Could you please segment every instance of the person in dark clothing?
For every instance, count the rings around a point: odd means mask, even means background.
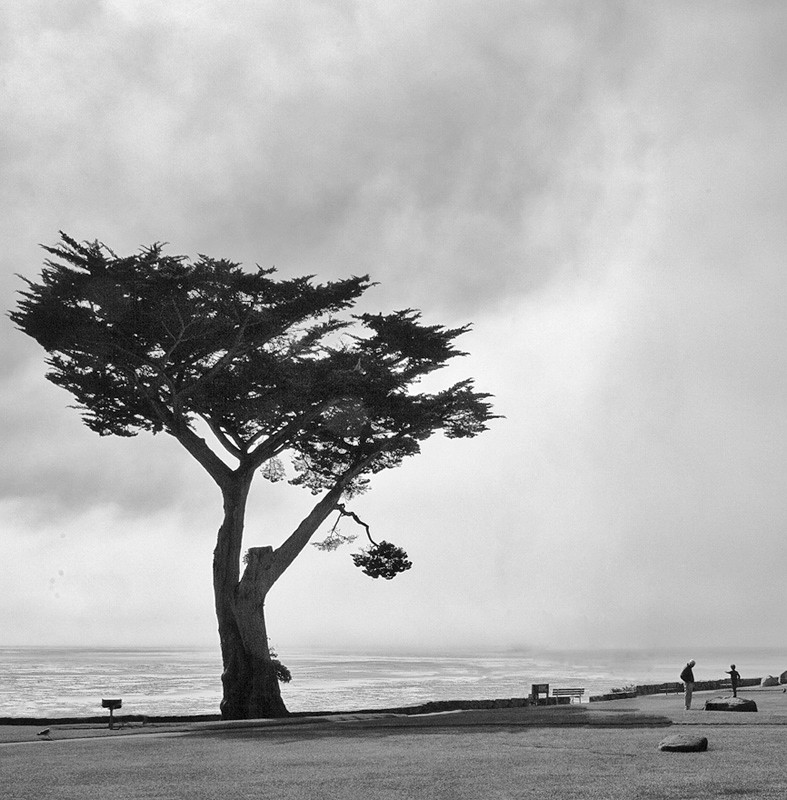
[[[735,664],[731,664],[731,669],[727,672],[730,676],[733,697],[737,697],[737,691],[740,675],[736,669]]]
[[[697,663],[693,660],[690,660],[679,676],[685,685],[685,709],[690,711],[694,683],[693,666]]]

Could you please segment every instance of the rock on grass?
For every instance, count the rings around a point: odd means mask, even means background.
[[[723,698],[718,698],[706,701],[704,708],[707,711],[727,711],[756,712],[758,711],[756,703],[753,700],[736,697],[725,697]]]
[[[705,752],[708,748],[708,739],[703,736],[698,736],[691,734],[674,734],[663,739],[658,746],[659,750],[667,752]]]

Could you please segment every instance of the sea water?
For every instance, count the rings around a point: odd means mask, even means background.
[[[279,653],[293,675],[292,682],[281,687],[289,711],[336,711],[402,707],[437,700],[497,699],[528,696],[532,683],[549,683],[553,687],[585,687],[587,697],[630,685],[676,681],[687,660],[694,657],[696,680],[722,679],[733,661],[743,677],[759,677],[787,670],[787,649],[697,649],[692,652],[629,650],[447,654],[376,655],[357,653]],[[139,648],[132,649],[0,647],[0,717],[47,717],[92,716],[108,713],[100,707],[102,698],[122,698],[122,713],[154,716],[217,714],[221,695],[221,662],[218,648],[169,649]]]

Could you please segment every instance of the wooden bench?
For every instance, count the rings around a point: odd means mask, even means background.
[[[581,699],[585,692],[585,688],[556,688],[552,690],[552,695],[555,697],[570,697],[572,702],[574,698],[577,698],[581,704]]]

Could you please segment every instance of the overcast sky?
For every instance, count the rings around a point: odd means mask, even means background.
[[[470,353],[443,380],[473,375],[505,417],[477,440],[430,440],[420,457],[374,479],[372,491],[352,504],[376,535],[405,547],[415,566],[391,582],[370,580],[351,564],[350,547],[328,554],[309,546],[268,597],[269,632],[278,651],[335,648],[381,651],[509,648],[757,646],[783,642],[787,530],[787,226],[787,6],[780,0],[623,2],[551,0],[392,2],[388,0],[239,1],[11,0],[0,9],[2,307],[12,308],[22,275],[35,277],[60,228],[78,239],[100,239],[120,253],[165,240],[171,253],[207,254],[325,279],[368,272],[379,283],[365,298],[369,309],[421,308],[428,322],[474,325],[460,344]],[[68,394],[44,380],[44,352],[4,319],[2,326],[0,541],[0,626],[3,644],[217,644],[210,560],[222,509],[218,490],[185,451],[168,437],[100,438],[83,426]],[[258,480],[249,506],[246,546],[279,544],[309,509],[309,493]]]

